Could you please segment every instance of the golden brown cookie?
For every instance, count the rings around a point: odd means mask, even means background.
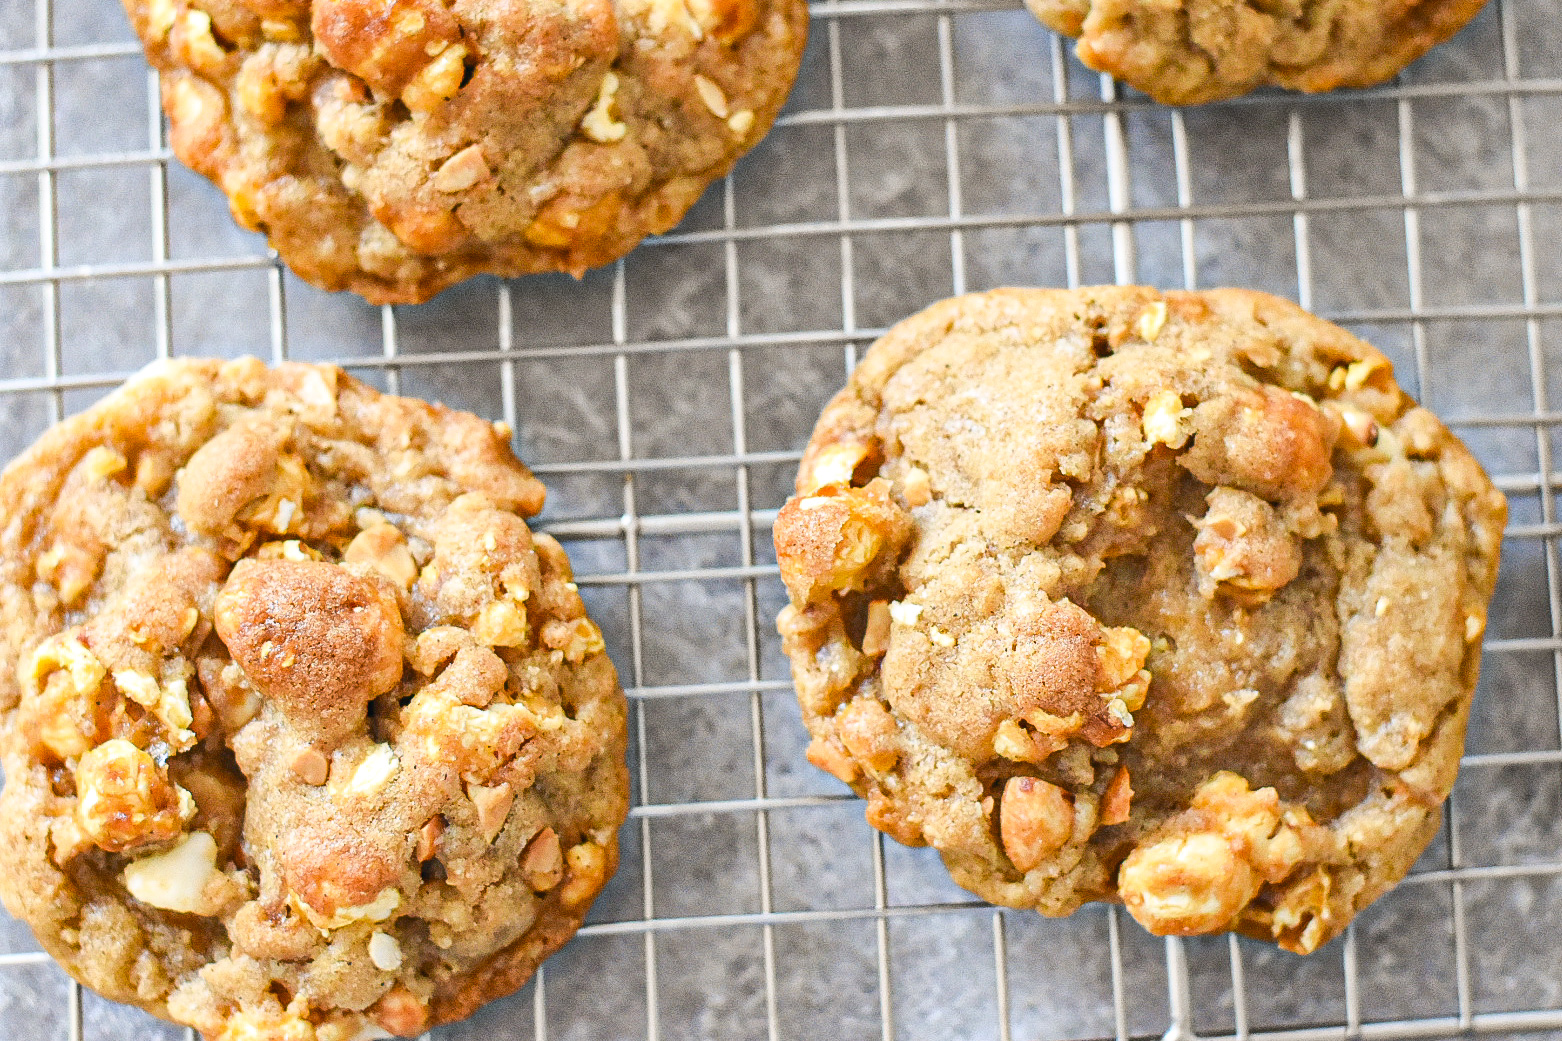
[[[542,506],[543,488],[510,451],[507,431],[466,413],[375,392],[334,367],[238,360],[164,362],[44,436],[0,475],[0,706],[6,785],[0,797],[0,897],[74,977],[97,991],[218,1038],[349,1041],[371,1027],[412,1036],[516,988],[575,931],[617,863],[616,832],[627,811],[625,703],[597,627],[587,618],[562,547],[524,522]]]
[[[774,533],[781,573],[792,600],[778,619],[812,741],[808,758],[866,797],[868,822],[903,842],[936,846],[957,882],[992,902],[1064,916],[1088,900],[1120,900],[1152,933],[1181,935],[1236,929],[1301,953],[1314,950],[1405,874],[1435,832],[1458,766],[1506,512],[1504,500],[1460,441],[1395,385],[1389,360],[1366,343],[1278,298],[1238,290],[1185,293],[1110,287],[1079,290],[1002,290],[945,301],[898,325],[873,346],[820,419]]]
[[[350,289],[375,302],[420,302],[459,280],[484,272],[510,276],[555,270],[579,273],[620,257],[647,235],[671,229],[701,194],[767,132],[794,80],[806,37],[806,0],[123,0],[152,63],[160,70],[173,150],[184,163],[220,185],[241,225],[265,233],[284,261],[305,280],[328,290]]]
[[[1089,68],[1110,74],[1166,104],[1187,105],[1232,98],[1266,84],[1309,92],[1373,85],[1389,79],[1434,46],[1450,38],[1482,9],[1484,0],[1176,0],[1025,0],[1033,14],[1053,30],[1078,39],[1076,54]]]

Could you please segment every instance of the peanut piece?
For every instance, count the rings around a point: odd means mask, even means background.
[[[439,840],[445,831],[445,822],[442,816],[436,815],[424,823],[419,832],[416,853],[419,864],[434,859],[437,853]]]
[[[1067,842],[1073,831],[1073,799],[1064,789],[1043,780],[1027,777],[1012,777],[1005,783],[999,808],[1000,822],[999,829],[1004,851],[1017,870],[1027,873],[1038,866]]]
[[[418,576],[418,568],[408,548],[403,534],[391,524],[382,522],[368,527],[355,536],[344,551],[343,560],[348,563],[361,563],[369,566],[402,589],[409,589]]]
[[[1119,824],[1129,820],[1133,792],[1129,772],[1127,766],[1120,766],[1107,786],[1102,796],[1100,823],[1104,826]]]
[[[890,611],[888,601],[876,600],[869,605],[864,633],[861,643],[862,652],[871,657],[879,657],[886,653],[893,621]]]
[[[877,774],[890,770],[899,761],[899,752],[894,743],[897,730],[894,720],[882,704],[876,699],[865,697],[854,699],[836,714],[837,730],[842,742],[853,757]]]
[[[424,1002],[405,986],[397,984],[368,1009],[368,1014],[380,1027],[398,1037],[414,1037],[420,1035],[429,1027],[429,1011]]]
[[[560,901],[566,907],[577,907],[591,900],[600,889],[605,879],[607,867],[607,855],[603,847],[594,842],[586,841],[570,848],[565,855],[568,871],[568,878],[559,892]]]
[[[815,737],[810,743],[806,751],[806,757],[811,764],[825,771],[844,783],[851,784],[859,775],[858,766],[839,747],[829,740]]]
[[[718,118],[724,120],[728,118],[729,114],[728,102],[724,93],[718,85],[702,75],[697,74],[693,77],[696,90],[707,109]]]
[[[435,190],[446,193],[461,192],[493,176],[479,144],[474,144],[457,152],[444,162],[432,177],[431,183]]]
[[[376,931],[371,934],[368,944],[368,952],[372,963],[383,972],[394,972],[400,969],[403,959],[401,947],[395,937],[382,931]]]
[[[556,833],[550,826],[539,831],[527,846],[522,858],[521,869],[523,876],[534,891],[545,892],[558,884],[563,875],[564,862],[562,848]]]
[[[485,841],[492,843],[503,828],[515,796],[509,784],[503,783],[495,786],[467,784],[467,795],[477,811],[480,827]]]
[[[1193,414],[1192,409],[1184,407],[1180,394],[1173,390],[1164,389],[1155,392],[1147,401],[1142,415],[1142,425],[1146,442],[1151,445],[1163,444],[1172,449],[1180,449],[1186,444],[1190,435],[1189,422]]]
[[[329,771],[329,762],[319,750],[309,747],[299,752],[290,765],[291,772],[306,784],[313,786],[322,786],[327,779]]]

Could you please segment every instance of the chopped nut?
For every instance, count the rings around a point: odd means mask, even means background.
[[[999,808],[999,829],[1005,854],[1021,873],[1032,871],[1068,841],[1073,829],[1073,799],[1064,789],[1043,780],[1027,777],[1012,777],[1005,783]]]
[[[1344,389],[1348,391],[1356,390],[1363,386],[1377,370],[1384,367],[1383,359],[1364,359],[1350,364],[1345,368],[1343,380]]]
[[[147,31],[152,41],[160,41],[167,36],[177,17],[178,12],[173,0],[151,0],[147,5]]]
[[[1152,645],[1148,637],[1136,629],[1127,626],[1103,628],[1102,641],[1095,648],[1098,662],[1097,687],[1099,691],[1116,691],[1134,680],[1146,661]]]
[[[1144,341],[1153,342],[1165,324],[1167,313],[1167,305],[1161,299],[1150,303],[1140,312],[1135,321],[1135,331]]]
[[[732,114],[726,122],[731,132],[741,137],[747,134],[754,124],[754,113],[748,109],[742,109]]]
[[[1108,784],[1102,796],[1100,822],[1104,827],[1126,822],[1129,818],[1133,793],[1129,772],[1127,766],[1120,766]]]
[[[999,724],[994,737],[994,751],[996,755],[1017,762],[1040,762],[1045,758],[1032,735],[1015,720],[1005,720]]]
[[[607,868],[607,855],[603,847],[594,842],[586,841],[570,848],[565,855],[568,871],[568,879],[559,891],[560,902],[566,907],[576,907],[591,900],[600,889],[605,879]]]
[[[420,864],[432,859],[437,855],[439,841],[445,830],[445,822],[442,816],[436,815],[424,823],[419,832],[417,844],[417,858]]]
[[[49,550],[39,556],[35,565],[35,572],[41,580],[55,585],[59,593],[61,603],[68,607],[78,606],[96,578],[102,565],[102,555],[89,548],[70,542],[56,542]]]
[[[1175,450],[1184,447],[1190,435],[1189,422],[1193,414],[1193,409],[1184,407],[1180,393],[1173,390],[1165,389],[1154,392],[1147,401],[1143,413],[1142,426],[1147,444],[1164,444]]]
[[[621,140],[627,133],[627,125],[613,117],[612,112],[615,105],[615,96],[619,86],[619,79],[615,72],[609,71],[604,75],[595,103],[582,119],[580,128],[588,138],[599,143],[611,143]]]
[[[445,48],[407,84],[400,97],[408,109],[416,113],[431,112],[456,95],[466,74],[465,63],[467,48],[462,44],[455,44]]]
[[[562,652],[567,661],[578,664],[588,656],[602,652],[605,648],[600,630],[588,618],[582,617],[572,621],[552,620],[544,625],[541,635],[543,645]]]
[[[915,627],[923,611],[923,606],[905,601],[891,601],[888,606],[888,610],[894,623],[908,628]]]
[[[869,446],[859,441],[848,441],[830,445],[813,456],[807,465],[804,484],[810,494],[829,485],[850,485],[857,468],[870,454]]]
[[[887,651],[892,624],[888,601],[876,600],[869,604],[861,649],[863,653],[872,657],[880,657]]]
[[[503,783],[495,786],[467,784],[467,795],[477,811],[479,823],[485,841],[492,843],[504,827],[515,795],[509,784]]]
[[[525,605],[506,599],[490,603],[481,610],[472,628],[472,634],[481,644],[497,647],[513,647],[526,645],[529,630]]]
[[[172,34],[172,46],[176,54],[188,65],[198,71],[209,74],[220,72],[227,55],[213,35],[211,18],[206,12],[193,8],[185,11],[183,15],[175,24]]]
[[[544,892],[556,886],[563,877],[564,860],[560,842],[553,828],[547,827],[538,832],[527,846],[521,860],[521,872],[533,891]]]
[[[851,701],[837,713],[836,720],[840,740],[855,759],[877,773],[883,773],[894,767],[900,756],[895,740],[898,730],[893,718],[885,707],[876,698],[861,697]]]
[[[931,499],[930,479],[926,470],[916,466],[908,467],[904,481],[903,494],[908,505],[914,508],[927,504]]]
[[[717,84],[700,74],[696,74],[693,79],[697,91],[702,101],[710,112],[718,118],[725,120],[729,115],[728,103],[725,94]]]
[[[444,162],[432,177],[431,183],[435,190],[446,193],[463,191],[491,177],[491,171],[486,161],[481,145],[474,144],[457,152]]]
[[[312,747],[304,749],[297,754],[290,765],[291,772],[307,785],[320,786],[326,782],[329,772],[329,762],[324,754]]]
[[[376,931],[371,934],[368,944],[368,951],[371,962],[380,970],[386,972],[394,972],[400,969],[403,959],[401,947],[395,937],[383,931]]]
[[[112,675],[115,686],[130,699],[151,710],[163,726],[164,736],[171,748],[178,753],[195,746],[196,736],[190,728],[193,718],[188,689],[184,680],[177,679],[161,685],[152,676],[130,670],[115,670]]]
[[[404,985],[397,984],[368,1009],[368,1015],[383,1028],[398,1037],[415,1037],[426,1031],[429,1024],[429,1012],[426,1004]]]
[[[374,746],[354,771],[346,786],[347,794],[358,796],[368,796],[377,793],[387,785],[399,767],[400,761],[395,751],[388,744],[380,743]]]
[[[82,470],[91,480],[100,482],[125,470],[129,466],[125,456],[115,449],[105,446],[96,446],[87,452],[81,463]]]
[[[1345,407],[1340,409],[1343,430],[1347,436],[1347,444],[1356,448],[1372,448],[1377,444],[1379,433],[1378,425],[1375,419],[1366,413],[1354,408]]]
[[[377,922],[387,920],[401,904],[401,894],[395,887],[388,887],[377,894],[374,899],[366,903],[340,907],[328,915],[320,913],[295,893],[290,895],[289,902],[324,934],[361,921]]]
[[[114,738],[84,753],[75,770],[78,800],[75,815],[88,839],[109,852],[122,852],[153,843],[168,841],[179,834],[185,821],[194,813],[193,801],[173,785],[150,755],[127,740]]]
[[[138,858],[127,865],[122,872],[123,883],[132,897],[151,906],[176,912],[209,915],[216,912],[215,902],[208,893],[209,884],[220,876],[215,864],[216,844],[211,835],[197,830],[187,835],[169,851]]]
[[[816,737],[810,743],[805,754],[809,762],[845,783],[849,784],[856,780],[859,774],[858,767],[846,754],[842,749],[826,739]]]

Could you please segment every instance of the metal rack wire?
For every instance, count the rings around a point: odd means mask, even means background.
[[[224,223],[222,200],[179,170],[167,147],[155,87],[111,2],[38,0],[0,14],[0,74],[33,108],[19,111],[0,164],[0,199],[32,200],[36,230],[14,215],[0,293],[10,293],[0,403],[13,447],[118,382],[144,359],[226,347],[225,332],[254,334],[240,318],[215,313],[192,325],[190,277],[230,278],[265,329],[255,341],[273,358],[328,357],[392,390],[434,391],[511,423],[537,469],[567,500],[543,524],[569,545],[631,697],[636,787],[622,870],[579,938],[520,994],[480,1014],[483,1032],[502,1037],[796,1037],[825,1027],[829,1036],[938,1037],[1399,1038],[1562,1031],[1562,838],[1544,810],[1562,805],[1562,603],[1553,443],[1562,415],[1548,400],[1562,329],[1562,277],[1544,260],[1562,225],[1555,157],[1529,140],[1562,82],[1528,44],[1549,0],[1499,0],[1447,51],[1453,64],[1342,98],[1262,93],[1218,108],[1236,121],[1283,120],[1283,146],[1253,173],[1279,190],[1227,197],[1198,179],[1203,116],[1155,107],[1081,68],[1009,0],[822,0],[801,88],[771,141],[710,194],[684,226],[582,284],[478,281],[451,304],[377,311],[302,287],[252,237],[181,248],[180,225]],[[1094,907],[1061,924],[992,909],[948,888],[934,859],[901,850],[864,826],[840,788],[789,769],[802,740],[769,628],[778,593],[767,532],[810,420],[771,423],[775,381],[815,375],[800,397],[815,407],[892,316],[935,297],[988,285],[994,267],[1021,281],[1146,281],[1198,287],[1242,242],[1207,237],[1206,226],[1240,220],[1283,229],[1282,290],[1333,320],[1388,336],[1405,382],[1437,402],[1514,499],[1503,593],[1517,606],[1494,615],[1476,731],[1444,833],[1381,915],[1303,964],[1236,938],[1150,941],[1114,910]],[[20,928],[1,919],[0,1016],[13,1036],[138,1037],[158,1027],[67,985]],[[1018,209],[976,201],[981,126],[994,121],[1053,123],[1043,142],[1056,183]],[[1343,262],[1332,226],[1376,214],[1402,230],[1403,291],[1396,300],[1338,305],[1319,277]],[[104,92],[144,99],[145,146],[106,147],[90,136],[63,148],[62,79],[99,67]],[[1393,184],[1343,175],[1344,191],[1310,191],[1321,127],[1376,111],[1391,140]],[[1483,266],[1451,274],[1429,215],[1500,214],[1513,231],[1471,252],[1517,250],[1514,292],[1482,297]],[[146,356],[86,344],[71,293],[124,286],[146,310]],[[1426,183],[1424,106],[1471,105],[1501,126],[1489,149],[1439,164],[1450,184]],[[634,306],[649,277],[692,257],[696,285],[717,287],[707,323],[661,324]],[[147,207],[139,255],[70,255],[68,228],[91,206]],[[597,375],[573,439],[528,438],[527,420],[553,406],[535,373],[572,364]],[[671,623],[661,598],[668,589],[729,613],[707,633],[714,670],[668,668]],[[788,322],[787,276],[753,257],[769,249],[841,276],[825,321]],[[684,449],[649,421],[668,363],[684,368],[712,411]],[[865,48],[927,57],[925,92],[885,102],[852,73]],[[779,182],[765,165],[815,159],[834,193],[773,217],[743,205]],[[899,207],[893,184],[864,201],[862,169],[884,166],[857,134],[911,139],[913,204]],[[663,759],[699,761],[701,741],[723,741],[729,756],[709,768],[743,783],[671,781]],[[887,269],[917,252],[935,272],[886,304],[872,302]],[[1001,65],[980,42],[995,31],[1024,37],[1043,76]],[[145,180],[112,200],[62,193],[62,179],[91,175]],[[685,850],[704,838],[741,847],[704,874]],[[1448,329],[1496,351],[1470,368],[1447,349]],[[1480,371],[1488,366],[1528,382],[1528,392],[1489,393]],[[417,351],[406,344],[421,309],[447,326]],[[862,851],[811,875],[809,841],[824,835],[826,852]],[[534,318],[549,308],[594,314],[564,332]],[[1478,735],[1513,721],[1506,703],[1530,713],[1523,734]],[[1030,269],[1027,234],[1049,242]],[[1271,280],[1278,265],[1253,260],[1252,277]]]

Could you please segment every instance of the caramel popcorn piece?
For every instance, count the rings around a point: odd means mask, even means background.
[[[790,500],[780,511],[773,531],[780,554],[783,579],[790,588],[801,590],[805,601],[824,595],[863,589],[875,576],[892,563],[909,531],[909,516],[889,497],[887,481],[876,479],[863,488],[829,486],[808,497]]]
[[[77,795],[76,818],[86,836],[98,847],[113,853],[126,852],[147,845],[169,841],[180,834],[184,824],[196,811],[192,798],[174,786],[150,755],[124,739],[114,738],[84,753],[75,769]]]

